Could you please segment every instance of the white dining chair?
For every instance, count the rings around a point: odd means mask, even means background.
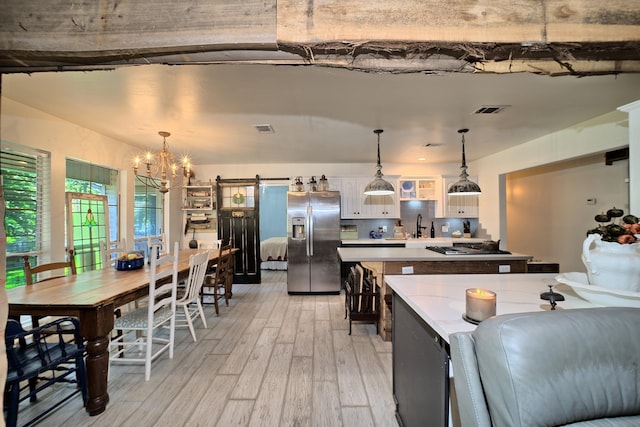
[[[126,238],[122,238],[119,242],[112,243],[107,243],[103,240],[99,241],[101,259],[102,263],[102,268],[110,267],[114,266],[117,259],[122,256],[127,254]]]
[[[166,238],[164,233],[152,236],[147,236],[147,256],[150,258],[154,247],[158,248],[157,256],[162,256],[167,254],[170,249],[166,243]]]
[[[115,320],[114,328],[123,331],[122,335],[111,339],[110,344],[110,364],[131,363],[145,363],[145,380],[149,381],[152,362],[165,352],[169,352],[169,358],[173,359],[175,328],[176,298],[178,274],[178,252],[179,246],[177,241],[174,246],[174,251],[169,255],[157,257],[158,247],[154,247],[152,252],[148,300],[148,305],[124,314]]]
[[[183,295],[177,299],[176,306],[176,328],[188,327],[194,342],[197,342],[193,321],[199,316],[204,327],[207,328],[207,325],[202,305],[200,299],[200,292],[202,288],[209,261],[209,251],[205,251],[190,256],[190,266],[188,279],[186,281]]]

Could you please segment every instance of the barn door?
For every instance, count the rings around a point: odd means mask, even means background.
[[[234,283],[261,283],[259,231],[259,175],[254,179],[222,179],[218,175],[216,182],[218,228],[219,237],[226,243],[231,239],[234,248],[240,249],[235,253],[234,264]]]

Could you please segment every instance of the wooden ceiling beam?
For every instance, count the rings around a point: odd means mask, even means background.
[[[640,10],[632,8],[626,0],[536,0],[515,2],[510,0],[389,0],[382,2],[359,0],[328,0],[320,2],[293,0],[232,0],[176,2],[172,0],[107,0],[91,2],[5,0],[0,18],[0,73],[103,68],[154,63],[167,64],[189,64],[235,62],[336,66],[374,72],[531,72],[553,75],[565,74],[586,75],[640,71]]]

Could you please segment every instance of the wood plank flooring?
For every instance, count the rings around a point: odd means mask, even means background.
[[[112,365],[109,383],[110,402],[105,413],[91,418],[82,407],[80,398],[74,399],[39,424],[50,426],[226,426],[397,426],[392,395],[391,343],[382,341],[375,333],[375,325],[354,323],[352,335],[348,336],[348,320],[344,319],[344,295],[287,295],[285,271],[263,271],[263,283],[259,285],[234,285],[234,294],[229,307],[221,306],[220,316],[216,317],[212,306],[205,307],[209,329],[196,320],[196,333],[198,340],[195,344],[186,328],[177,330],[174,359],[163,356],[152,365],[151,379],[145,383],[143,365]],[[18,420],[27,421],[28,413],[51,397],[43,394],[40,402],[35,404],[24,403]]]

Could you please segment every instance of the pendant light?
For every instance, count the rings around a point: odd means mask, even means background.
[[[448,188],[448,195],[452,196],[459,195],[478,195],[482,193],[479,185],[469,180],[468,178],[465,154],[465,134],[470,130],[468,129],[464,128],[457,131],[462,135],[462,161],[460,179]]]
[[[365,187],[364,194],[367,195],[390,195],[395,193],[393,185],[382,178],[383,175],[381,171],[382,168],[380,158],[380,134],[384,131],[381,129],[377,129],[373,131],[377,136],[377,170],[374,179]]]

